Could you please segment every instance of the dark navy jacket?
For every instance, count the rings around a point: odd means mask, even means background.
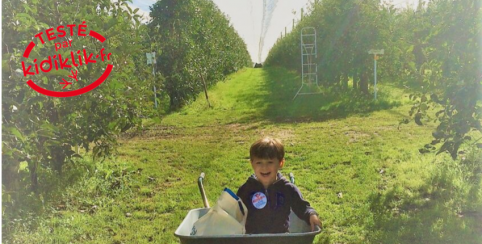
[[[282,233],[289,232],[289,217],[291,208],[299,218],[304,220],[309,224],[310,215],[316,213],[307,201],[303,199],[301,194],[297,187],[291,183],[278,172],[278,180],[271,185],[267,189],[258,181],[254,175],[248,178],[247,182],[239,188],[237,194],[242,200],[248,209],[248,213],[246,225],[246,233],[250,234],[269,233]]]

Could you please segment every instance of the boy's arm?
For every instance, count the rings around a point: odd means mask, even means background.
[[[292,199],[292,203],[291,206],[293,211],[299,218],[303,220],[308,224],[310,225],[310,216],[313,215],[318,215],[316,211],[311,207],[308,201],[304,200],[301,194],[301,193],[297,187],[293,185]]]

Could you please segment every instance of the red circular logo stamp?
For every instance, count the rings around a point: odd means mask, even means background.
[[[63,56],[57,51],[72,47],[72,38],[67,39],[64,41],[59,41],[62,37],[73,37],[75,35],[81,37],[90,36],[103,44],[106,38],[91,29],[88,33],[85,21],[79,25],[73,24],[65,25],[60,25],[55,28],[49,28],[33,36],[43,45],[47,41],[53,41],[56,53],[41,61],[34,59],[32,64],[26,64],[22,60],[22,66],[23,76],[25,77],[38,75],[40,73],[47,73],[53,70],[70,70],[71,75],[67,77],[62,77],[62,81],[58,84],[63,85],[62,90],[78,81],[78,71],[76,68],[83,65],[88,65],[91,63],[103,62],[111,59],[111,53],[105,53],[105,48],[103,48],[97,53],[90,53],[89,55],[85,49],[74,51],[70,51],[69,55]],[[55,97],[67,97],[76,96],[91,91],[105,81],[110,74],[113,68],[113,64],[107,64],[103,74],[96,80],[90,84],[82,88],[75,90],[62,92],[45,89],[39,86],[30,79],[26,82],[32,89],[44,95]],[[26,48],[23,55],[24,58],[29,58],[31,52],[36,45],[32,40]]]

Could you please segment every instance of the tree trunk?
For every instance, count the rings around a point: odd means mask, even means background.
[[[352,78],[353,76],[353,88],[355,91],[358,87],[359,79],[359,75],[358,77],[359,72],[354,72]]]
[[[210,109],[211,107],[209,100],[207,89],[207,85],[204,78],[202,74],[202,72],[200,72],[200,76],[202,80],[204,87],[205,96],[209,107]]]
[[[348,74],[346,73],[345,72],[342,76],[342,87],[345,91],[348,87]]]
[[[65,157],[62,152],[62,149],[60,148],[58,148],[56,149],[60,151],[60,153],[52,153],[52,161],[54,170],[60,175],[62,174],[62,168],[65,161]]]
[[[10,161],[5,160],[7,159],[2,158],[2,183],[5,187],[7,191],[18,191],[19,187],[18,188],[19,178],[19,174],[18,174],[20,166],[20,162],[15,160],[14,162]]]
[[[360,91],[361,91],[366,94],[368,95],[369,94],[368,87],[368,77],[366,72],[362,72],[361,74],[359,88],[360,86]]]
[[[35,162],[31,162],[33,163],[30,163],[28,168],[29,168],[30,173],[31,185],[31,190],[36,193],[38,192],[38,185],[37,168],[37,163]]]

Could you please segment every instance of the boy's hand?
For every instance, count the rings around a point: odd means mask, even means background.
[[[317,225],[321,228],[322,228],[322,224],[317,215],[316,214],[312,214],[311,216],[310,214],[310,219],[309,219],[311,227],[311,231],[314,231],[315,229],[315,225]]]

